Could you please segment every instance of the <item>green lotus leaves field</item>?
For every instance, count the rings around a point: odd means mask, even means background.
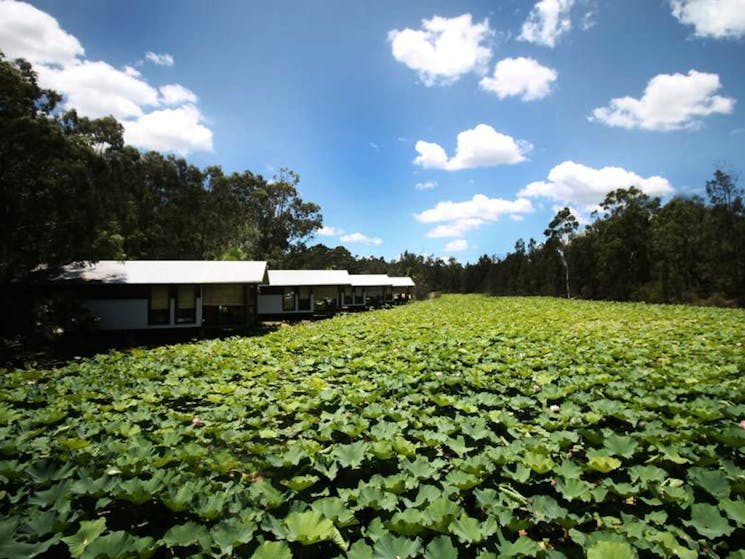
[[[744,311],[541,299],[448,296],[403,307],[282,328],[268,335],[109,354],[77,361],[59,370],[2,372],[0,400],[0,557],[179,557],[328,558],[584,557],[606,559],[636,557],[745,557],[745,315]]]

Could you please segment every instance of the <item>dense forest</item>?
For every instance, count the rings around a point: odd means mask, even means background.
[[[227,174],[218,165],[201,169],[181,158],[152,151],[144,153],[123,142],[123,126],[112,117],[89,119],[59,108],[61,95],[40,87],[30,64],[22,60],[8,61],[0,54],[0,283],[4,299],[40,265],[51,267],[71,262],[105,259],[262,259],[275,268],[337,268],[357,272],[413,276],[420,297],[435,291],[556,296],[601,299],[745,305],[745,203],[735,174],[717,170],[705,186],[707,199],[676,197],[664,204],[630,185],[618,185],[619,189],[608,194],[593,222],[582,228],[568,209],[561,210],[546,228],[543,239],[517,240],[514,251],[502,257],[485,255],[471,264],[405,252],[396,260],[353,256],[346,248],[311,244],[314,234],[322,225],[321,207],[299,197],[297,174],[285,169],[271,180],[250,171]]]
[[[501,258],[483,256],[475,263],[463,266],[454,261],[438,262],[405,254],[401,258],[425,286],[446,291],[481,292],[496,295],[542,295],[626,301],[630,300],[663,303],[685,303],[745,306],[745,210],[742,191],[731,174],[718,170],[706,184],[707,199],[675,197],[662,206],[659,199],[649,197],[634,187],[619,189],[607,195],[592,223],[580,230],[577,220],[566,208],[558,212],[545,231],[543,240],[517,241],[514,251]]]

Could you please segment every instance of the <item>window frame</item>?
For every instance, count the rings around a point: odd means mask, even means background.
[[[199,290],[198,285],[188,284],[176,286],[175,309],[175,320],[176,324],[196,324],[197,316],[197,302]],[[179,295],[178,290],[187,287],[191,287],[193,291],[193,306],[190,308],[179,308]],[[181,315],[182,311],[192,311],[187,314],[185,312]]]
[[[158,285],[151,285],[148,291],[148,326],[162,326],[171,324],[170,308],[171,306],[171,290],[169,286],[157,284]],[[153,309],[153,289],[163,289],[166,291],[168,303],[166,309]]]
[[[282,299],[282,312],[294,312],[297,310],[297,306],[298,296],[296,288],[289,288],[285,287],[283,292]],[[290,299],[292,302],[292,307],[288,309],[288,304],[287,304]]]

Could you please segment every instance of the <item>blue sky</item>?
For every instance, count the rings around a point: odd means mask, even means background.
[[[321,204],[326,228],[315,240],[331,246],[342,244],[357,254],[396,257],[404,250],[471,261],[483,253],[504,255],[519,237],[540,239],[556,208],[568,205],[584,220],[609,189],[636,184],[651,194],[699,193],[717,165],[742,172],[745,141],[745,0],[525,0],[478,2],[355,2],[331,0],[320,2],[170,1],[94,2],[36,1],[29,4],[0,0],[0,48],[11,56],[25,56],[36,65],[42,84],[64,92],[68,103],[91,117],[112,113],[125,123],[127,140],[143,148],[177,152],[199,166],[219,164],[227,171],[250,170],[270,177],[283,166],[299,172],[302,197]]]

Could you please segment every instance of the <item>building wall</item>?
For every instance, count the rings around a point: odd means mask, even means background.
[[[149,327],[148,322],[148,299],[97,299],[93,300],[82,301],[84,308],[90,310],[92,314],[100,319],[98,326],[100,330],[137,329],[145,329]]]
[[[283,295],[271,294],[262,294],[258,295],[258,315],[299,314],[305,314],[315,312],[315,298],[313,293],[311,291],[310,298],[310,310],[298,310],[298,300],[295,296],[295,310],[283,310]]]
[[[258,315],[281,314],[283,311],[283,296],[278,294],[258,294]]]
[[[100,317],[99,330],[131,330],[177,328],[194,328],[202,325],[202,300],[200,296],[196,298],[196,321],[193,323],[175,324],[175,300],[171,297],[170,304],[170,324],[152,325],[148,324],[148,299],[100,299],[86,300],[82,302],[83,307],[89,309],[94,316]]]

